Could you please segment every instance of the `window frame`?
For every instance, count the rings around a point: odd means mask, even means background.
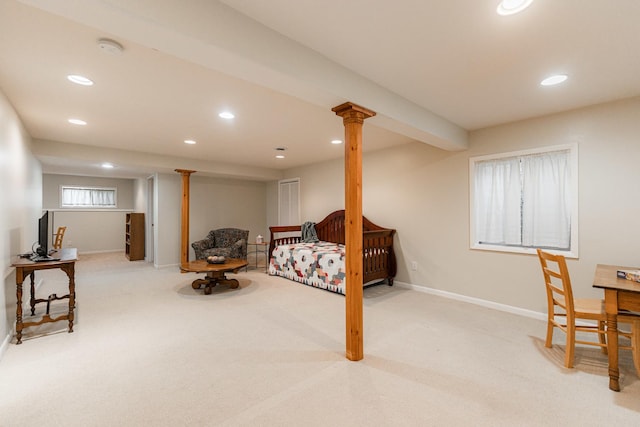
[[[65,210],[69,209],[80,210],[113,210],[118,208],[118,200],[117,187],[106,187],[84,186],[64,185],[60,185],[59,202],[60,208]],[[65,189],[86,190],[95,191],[93,190],[108,191],[113,191],[114,199],[115,203],[113,206],[95,205],[65,205],[63,202],[63,194]]]
[[[579,194],[578,143],[570,143],[561,145],[549,146],[503,153],[475,156],[469,158],[469,193],[470,249],[477,250],[537,255],[536,248],[517,246],[511,246],[481,243],[476,239],[475,218],[475,164],[482,161],[513,157],[533,155],[561,151],[569,151],[569,162],[571,170],[571,180],[570,184],[571,192],[571,225],[570,229],[571,237],[570,250],[552,249],[546,249],[553,253],[560,254],[568,258],[579,258],[579,211]]]

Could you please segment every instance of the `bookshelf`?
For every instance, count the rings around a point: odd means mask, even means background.
[[[144,213],[126,213],[125,238],[125,255],[130,261],[143,260],[145,253],[145,234]]]

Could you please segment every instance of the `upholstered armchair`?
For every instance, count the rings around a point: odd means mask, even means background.
[[[197,241],[192,244],[195,254],[196,259],[205,259],[209,256],[224,256],[230,258],[247,259],[247,243],[249,234],[249,230],[243,230],[235,228],[220,228],[222,229],[211,230],[205,239]]]

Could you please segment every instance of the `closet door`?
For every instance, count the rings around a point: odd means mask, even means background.
[[[299,178],[279,181],[279,189],[278,193],[279,201],[279,220],[278,225],[300,225],[300,217],[299,192],[300,182]]]

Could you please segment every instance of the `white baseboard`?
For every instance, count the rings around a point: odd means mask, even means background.
[[[110,250],[106,250],[88,251],[81,251],[83,252],[78,251],[79,256],[80,255],[85,254],[92,254],[109,253],[122,252],[124,255],[124,249],[114,249]]]
[[[10,342],[13,335],[13,333],[9,333],[11,334],[7,335],[0,346],[0,361],[1,361],[4,355],[4,354],[8,348]]]
[[[467,296],[422,286],[396,281],[394,281],[394,286],[417,291],[473,304],[526,317],[547,321],[547,314],[543,313],[498,303],[495,302]]]
[[[157,269],[160,269],[180,267],[180,263],[170,264],[159,265],[154,263],[154,267]]]
[[[0,348],[0,361],[1,361],[5,351],[6,351],[11,341],[12,337],[14,337],[16,333],[16,324],[15,320],[14,320],[9,334],[5,337]],[[24,298],[25,294],[29,295],[29,290],[30,284],[25,285],[23,282],[23,313],[30,312],[31,307],[30,306],[29,297]],[[43,283],[43,279],[35,280],[34,287],[34,291],[38,292],[37,291]]]

